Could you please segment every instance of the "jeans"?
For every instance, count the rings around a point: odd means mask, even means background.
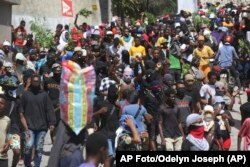
[[[24,159],[25,167],[31,167],[31,163],[32,153],[33,147],[35,150],[35,155],[34,159],[35,167],[40,167],[41,160],[42,158],[42,153],[44,144],[45,134],[46,136],[46,131],[37,131],[29,130],[30,134],[30,138],[29,139],[26,132],[25,137],[25,155]]]

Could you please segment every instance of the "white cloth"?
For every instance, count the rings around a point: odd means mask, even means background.
[[[196,138],[194,137],[190,134],[185,138],[189,141],[200,150],[203,151],[208,151],[209,149],[209,144],[205,138],[204,137],[201,139]]]
[[[68,40],[66,39],[65,34],[69,32],[65,30],[66,31],[63,31],[60,37],[60,38],[59,42],[61,46],[66,47],[64,46],[68,44]]]
[[[216,93],[215,86],[216,85],[212,85],[206,84],[202,86],[200,90],[200,95],[201,97],[205,97],[207,101],[210,97],[209,92],[211,92],[212,98],[212,102],[214,98]]]

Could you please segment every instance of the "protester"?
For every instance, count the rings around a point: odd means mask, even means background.
[[[208,151],[209,149],[209,144],[205,138],[204,137],[204,126],[203,124],[201,115],[195,113],[189,115],[186,120],[186,126],[188,127],[189,133],[185,140],[183,141],[182,146],[182,151]]]
[[[5,96],[5,117],[0,116],[0,120],[8,117],[11,121],[8,133],[10,148],[14,152],[12,166],[16,166],[20,154],[25,153],[25,166],[29,167],[34,156],[35,167],[40,167],[45,134],[50,130],[52,139],[52,148],[48,167],[67,166],[96,166],[103,162],[105,167],[114,164],[116,150],[138,151],[143,150],[160,150],[159,146],[168,151],[191,150],[203,151],[228,150],[233,148],[231,128],[236,122],[230,113],[235,110],[235,104],[244,100],[245,92],[241,91],[249,87],[250,76],[249,59],[250,52],[247,32],[250,26],[248,15],[249,6],[245,5],[240,6],[235,4],[219,5],[207,4],[208,11],[203,9],[192,17],[188,12],[183,10],[178,14],[157,17],[155,22],[150,19],[146,13],[142,12],[139,18],[132,18],[114,17],[110,23],[100,23],[95,26],[84,22],[77,24],[83,12],[78,13],[75,18],[74,27],[67,23],[58,23],[54,30],[51,30],[53,39],[38,39],[37,34],[27,33],[25,19],[13,30],[13,43],[1,38],[0,47],[0,85]],[[248,101],[240,106],[242,120],[238,140],[238,149],[240,150],[241,138],[245,137],[248,144],[249,89],[246,89]],[[0,138],[0,152],[5,143],[6,129],[3,125],[3,134]],[[81,129],[75,130],[69,123],[73,119],[77,119],[77,125],[81,124]],[[79,106],[83,107],[80,114],[73,118],[71,114],[76,114],[75,109]],[[23,131],[25,135],[26,144],[21,143]],[[68,104],[72,98],[82,104],[73,103]],[[89,69],[94,69],[94,73],[89,76]],[[7,163],[0,156],[0,163]],[[86,146],[87,154],[81,151]],[[21,151],[23,146],[27,147],[25,152]],[[92,77],[93,83],[86,77]],[[37,154],[32,157],[32,150]],[[67,103],[67,108],[61,104]],[[133,23],[132,19],[139,19]],[[4,146],[4,153],[8,150]],[[244,150],[248,149],[246,143]],[[72,95],[72,89],[76,90]],[[64,96],[63,92],[69,93]]]

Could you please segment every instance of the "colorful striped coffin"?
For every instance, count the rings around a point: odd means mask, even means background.
[[[62,67],[62,73],[60,87],[60,97],[61,119],[78,135],[83,128],[91,121],[93,110],[93,105],[95,86],[96,77],[94,67],[92,66],[83,69],[82,70],[78,64],[72,61],[68,60],[63,62]]]

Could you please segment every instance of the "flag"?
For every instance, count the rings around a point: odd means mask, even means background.
[[[78,135],[83,128],[91,121],[93,112],[93,102],[95,94],[95,85],[96,77],[94,67],[90,66],[83,69],[76,63],[72,61],[68,60],[62,63],[62,71],[60,87],[60,97],[61,119]]]

